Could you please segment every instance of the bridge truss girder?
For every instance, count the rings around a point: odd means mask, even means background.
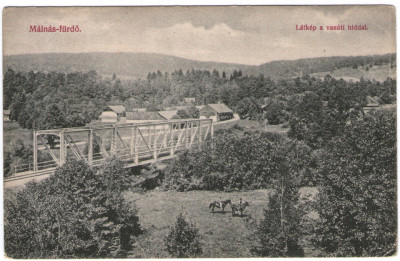
[[[191,148],[196,145],[200,146],[209,137],[213,138],[213,123],[211,119],[193,119],[189,120],[180,120],[164,122],[156,122],[136,124],[119,124],[89,127],[34,131],[33,138],[34,159],[33,160],[33,171],[38,171],[49,167],[61,167],[68,159],[73,158],[87,162],[91,166],[100,165],[105,159],[114,156],[126,162],[126,166],[135,166],[149,163],[165,159],[172,158],[176,152]],[[53,160],[47,166],[38,161],[38,150],[47,151]],[[60,146],[52,148],[48,145],[43,137],[45,135],[52,135],[58,137]]]

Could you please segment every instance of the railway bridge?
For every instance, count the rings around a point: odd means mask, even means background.
[[[199,146],[208,138],[213,137],[214,127],[212,119],[190,119],[161,122],[152,122],[136,124],[114,124],[74,128],[69,128],[45,130],[37,130],[33,132],[33,162],[28,164],[16,166],[14,170],[14,174],[4,179],[4,188],[22,185],[32,179],[40,180],[47,177],[54,172],[56,168],[61,166],[69,159],[83,160],[91,166],[100,166],[108,157],[116,157],[125,163],[125,167],[133,167],[173,158],[177,152]]]

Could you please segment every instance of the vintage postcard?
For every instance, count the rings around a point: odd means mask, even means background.
[[[229,6],[5,7],[2,14],[3,56],[3,119],[4,255],[9,258],[28,259],[103,258],[192,258],[307,257],[384,257],[397,255],[396,26],[396,8],[390,5],[310,5],[306,6]]]

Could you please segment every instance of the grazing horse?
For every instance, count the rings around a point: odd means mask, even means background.
[[[231,204],[232,212],[232,216],[234,216],[237,214],[234,212],[239,211],[241,216],[243,216],[243,213],[247,206],[248,208],[249,204],[250,203],[246,202],[242,204]]]
[[[212,201],[214,202],[210,203],[209,208],[212,208],[212,213],[214,213],[214,208],[218,208],[222,209],[223,214],[225,211],[224,212],[225,207],[229,204],[232,204],[230,199],[227,200],[219,202],[221,201]]]

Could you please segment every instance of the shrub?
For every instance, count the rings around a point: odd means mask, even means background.
[[[249,189],[268,188],[272,182],[275,175],[281,171],[282,166],[286,166],[299,176],[303,177],[303,183],[307,185],[313,182],[312,176],[306,176],[310,171],[312,161],[310,156],[311,152],[310,148],[301,142],[291,141],[284,137],[278,134],[274,134],[258,132],[245,132],[235,129],[231,129],[216,133],[213,146],[208,142],[199,150],[181,153],[178,158],[174,159],[165,171],[164,188],[182,191],[197,189],[216,190],[221,190],[230,191],[236,189]]]
[[[5,148],[4,153],[4,167],[3,174],[5,178],[15,173],[16,168],[19,172],[23,171],[27,171],[33,168],[33,149],[32,145],[26,145],[22,140],[18,139],[12,142],[10,146]],[[49,154],[44,154],[39,149],[38,154],[38,162],[50,160],[51,158]],[[29,168],[29,163],[31,165]]]
[[[201,245],[199,240],[199,236],[198,229],[196,228],[194,223],[188,223],[185,219],[182,213],[180,213],[174,226],[171,226],[169,233],[164,239],[165,244],[168,252],[174,257],[181,258],[196,257],[202,254],[202,250]]]
[[[141,232],[136,210],[134,206],[126,204],[121,194],[123,187],[120,175],[124,176],[124,171],[121,167],[121,163],[113,161],[107,163],[96,172],[83,162],[75,161],[70,161],[56,170],[55,174],[39,183],[31,182],[23,189],[11,196],[6,198],[5,203],[4,229],[5,233],[5,251],[9,257],[16,258],[77,258],[100,257],[124,257],[131,248],[133,237]]]

